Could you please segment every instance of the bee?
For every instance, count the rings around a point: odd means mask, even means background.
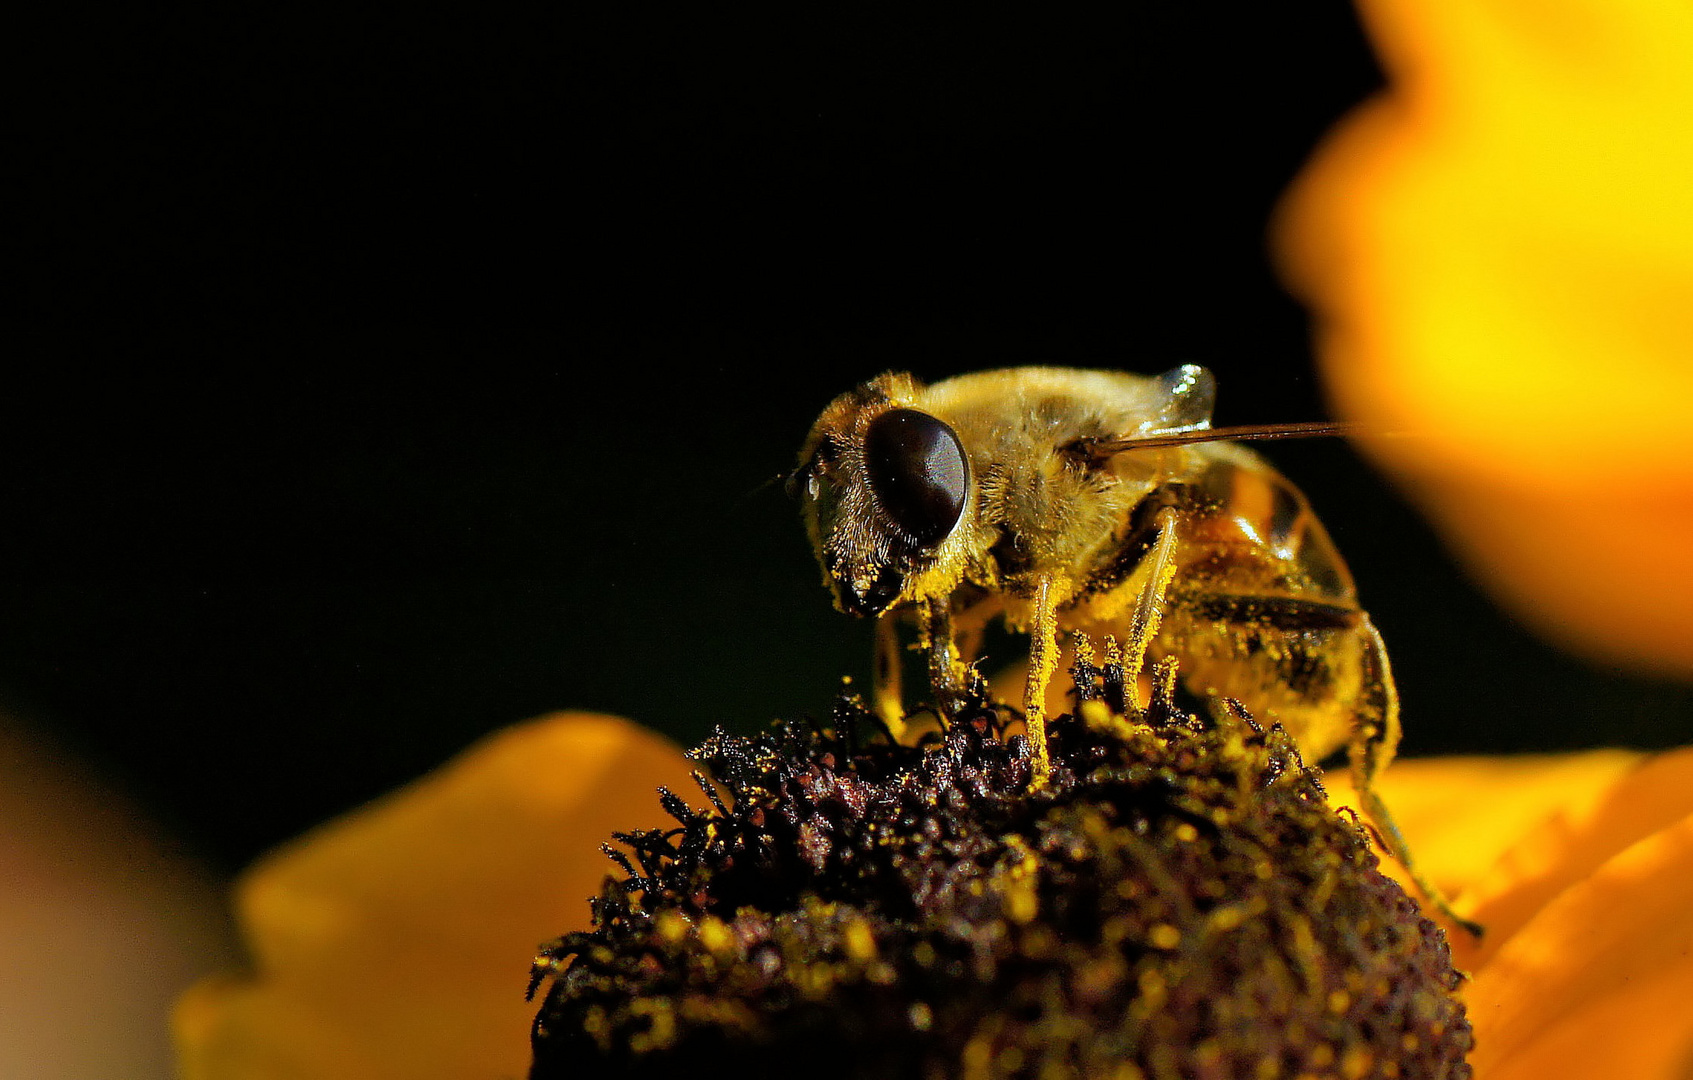
[[[906,373],[885,373],[834,399],[811,428],[792,479],[826,586],[843,612],[878,619],[878,709],[892,721],[900,715],[895,615],[915,615],[936,709],[943,717],[962,704],[985,626],[995,619],[1029,636],[1029,667],[1023,703],[1036,787],[1051,774],[1044,727],[1061,630],[1120,636],[1126,669],[1136,677],[1144,662],[1174,657],[1184,688],[1203,700],[1236,699],[1254,714],[1279,723],[1312,761],[1347,747],[1360,800],[1387,847],[1435,904],[1470,930],[1419,872],[1374,783],[1401,739],[1398,696],[1381,636],[1358,600],[1355,584],[1332,540],[1297,487],[1237,440],[1337,433],[1339,425],[1297,424],[1214,430],[1215,379],[1205,368],[1188,364],[1156,376],[1032,366],[969,374],[926,385]]]

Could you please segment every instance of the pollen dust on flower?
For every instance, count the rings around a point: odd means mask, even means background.
[[[804,1073],[808,1078],[1301,1076],[1466,1078],[1470,1037],[1443,933],[1383,874],[1357,821],[1336,814],[1288,738],[1232,707],[1206,720],[1159,694],[1147,705],[1123,700],[1124,672],[1081,661],[1074,670],[1080,712],[1050,722],[1051,771],[1045,786],[1032,786],[1033,758],[1010,710],[978,699],[947,728],[904,746],[853,696],[839,699],[827,724],[782,724],[754,739],[717,732],[695,751],[706,809],[660,791],[678,828],[618,834],[608,852],[621,870],[593,902],[594,930],[559,938],[536,959],[532,991],[547,986],[534,1027],[532,1080],[583,1076],[670,1077],[716,1063],[748,1075]]]

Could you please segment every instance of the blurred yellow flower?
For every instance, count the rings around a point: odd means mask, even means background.
[[[1671,0],[1487,0],[1476,3],[1360,0],[1362,15],[1388,73],[1390,92],[1343,123],[1293,189],[1278,230],[1288,275],[1318,317],[1320,358],[1338,412],[1377,431],[1408,434],[1366,441],[1370,453],[1402,482],[1499,596],[1550,636],[1594,656],[1684,674],[1693,672],[1693,237],[1693,9]]]

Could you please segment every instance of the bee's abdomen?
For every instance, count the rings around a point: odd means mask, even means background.
[[[1352,608],[1356,603],[1352,579],[1327,532],[1301,493],[1285,477],[1257,459],[1246,459],[1250,464],[1224,459],[1209,462],[1190,487],[1182,537],[1188,580],[1225,591],[1288,595]]]

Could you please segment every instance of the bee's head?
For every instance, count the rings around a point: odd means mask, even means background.
[[[902,597],[912,579],[935,567],[943,547],[959,526],[972,492],[968,457],[956,432],[941,419],[904,404],[916,397],[917,387],[909,375],[888,373],[837,399],[822,413],[803,446],[799,466],[789,481],[791,491],[801,499],[807,527],[827,584],[841,610],[858,615],[880,615]]]

